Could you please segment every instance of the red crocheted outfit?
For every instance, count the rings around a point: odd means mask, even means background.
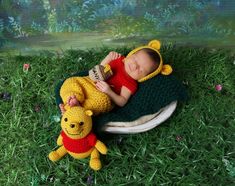
[[[92,132],[85,137],[81,139],[75,139],[69,138],[62,130],[61,134],[64,147],[69,151],[75,153],[83,153],[88,151],[93,147],[95,146],[97,139],[95,135]]]
[[[135,80],[127,74],[124,67],[124,64],[123,59],[126,58],[122,56],[122,57],[119,58],[110,62],[109,64],[113,73],[113,76],[112,76],[106,81],[111,87],[114,91],[115,93],[120,94],[122,86],[124,86],[130,90],[132,95],[133,94],[136,92],[138,85],[136,80]]]

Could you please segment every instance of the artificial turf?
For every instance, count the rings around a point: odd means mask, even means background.
[[[187,88],[190,99],[185,103],[180,103],[171,118],[161,125],[145,133],[126,135],[116,135],[104,141],[109,149],[108,155],[102,157],[103,168],[96,173],[88,167],[89,159],[76,160],[68,155],[56,163],[50,162],[47,156],[50,151],[56,148],[56,140],[60,131],[60,125],[58,121],[59,111],[55,103],[54,89],[59,80],[79,71],[88,69],[100,62],[102,58],[112,50],[126,54],[131,48],[101,48],[82,51],[70,50],[57,53],[45,52],[32,56],[6,56],[0,58],[0,114],[0,134],[1,138],[0,149],[0,185],[233,185],[235,176],[234,134],[235,130],[235,57],[233,53],[226,51],[209,49],[182,47],[168,45],[163,47],[162,52],[163,58],[173,66],[175,76],[183,82]],[[30,64],[29,70],[23,71],[23,64]],[[218,84],[222,84],[222,90],[218,91],[214,88]]]

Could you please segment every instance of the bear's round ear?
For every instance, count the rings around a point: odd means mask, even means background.
[[[94,113],[90,110],[86,110],[85,113],[87,116],[92,116],[93,114]]]
[[[160,41],[156,40],[153,40],[149,42],[148,45],[149,46],[157,50],[159,50],[161,46],[161,45]]]

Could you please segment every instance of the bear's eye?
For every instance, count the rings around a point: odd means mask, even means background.
[[[81,127],[84,123],[85,122],[80,122],[79,124]]]
[[[66,118],[63,120],[66,122],[69,120]]]

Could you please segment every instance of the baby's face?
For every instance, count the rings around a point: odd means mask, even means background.
[[[146,76],[152,72],[157,68],[157,64],[150,58],[150,56],[144,51],[141,50],[124,59],[124,65],[126,73],[133,78],[133,79],[138,80]]]

